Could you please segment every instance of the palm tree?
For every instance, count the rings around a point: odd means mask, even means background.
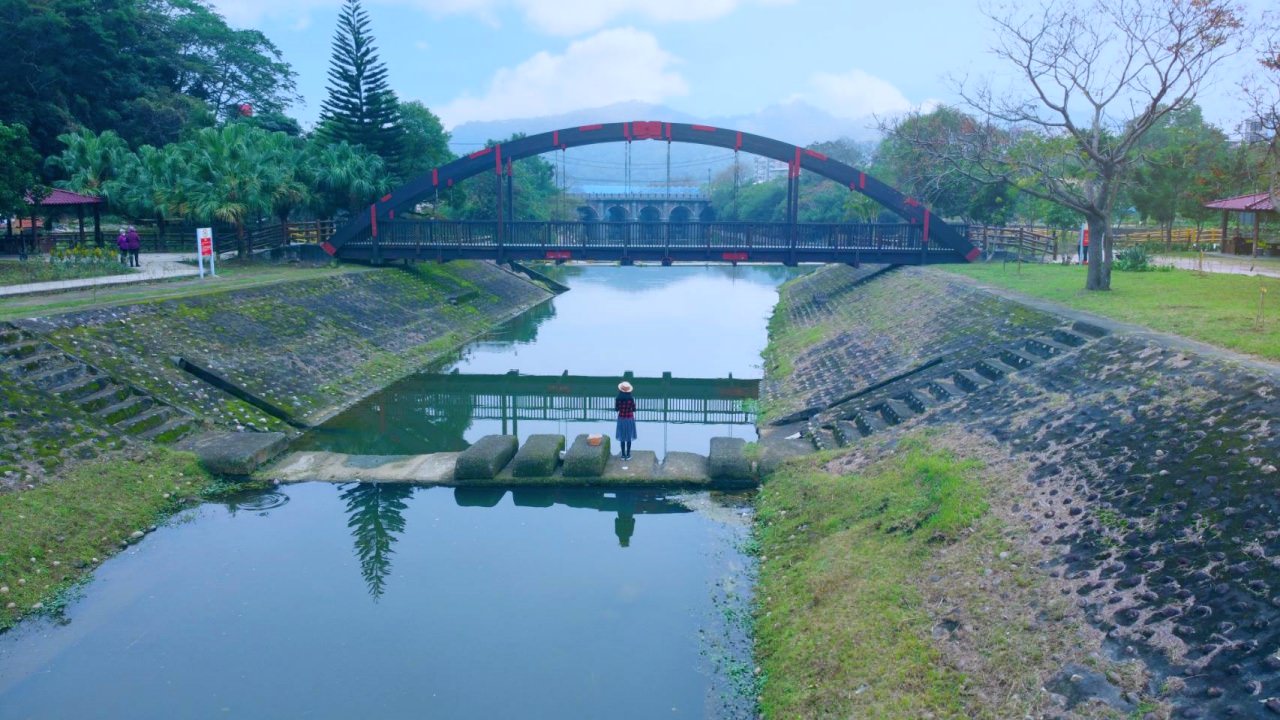
[[[55,182],[57,187],[84,194],[106,197],[110,199],[106,192],[109,181],[115,176],[121,163],[129,154],[129,148],[120,136],[110,129],[98,135],[86,129],[75,132],[59,135],[58,139],[65,147],[60,155],[51,156],[47,162],[50,167],[66,175],[67,179]]]
[[[244,226],[248,221],[261,216],[270,207],[270,181],[273,170],[264,161],[265,155],[260,136],[267,133],[242,123],[233,123],[219,128],[206,128],[199,131],[191,141],[183,144],[188,173],[180,185],[180,207],[186,215],[217,220],[235,225],[239,257],[244,260],[250,253]]]
[[[159,148],[147,145],[140,148],[136,154],[130,154],[124,157],[118,175],[106,184],[108,195],[116,199],[117,207],[128,217],[137,219],[156,218],[159,236],[164,237],[167,221],[181,212],[179,190],[187,171],[181,145],[169,145]]]
[[[316,189],[313,208],[320,216],[331,216],[339,211],[352,211],[373,201],[391,187],[392,180],[381,157],[344,141],[330,144],[318,140],[307,147],[306,174],[309,184]]]

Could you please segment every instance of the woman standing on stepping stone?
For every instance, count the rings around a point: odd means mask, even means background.
[[[633,387],[629,382],[623,381],[618,385],[619,393],[615,401],[615,408],[618,414],[615,436],[620,444],[621,459],[626,460],[631,459],[631,443],[637,436],[636,427],[634,417],[636,406],[632,393]]]

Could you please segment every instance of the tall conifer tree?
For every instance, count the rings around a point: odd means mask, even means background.
[[[387,83],[387,68],[379,59],[369,29],[368,17],[358,0],[346,0],[340,15],[333,42],[329,76],[328,96],[322,104],[320,132],[326,139],[334,142],[345,141],[354,145],[360,145],[383,158],[394,175],[400,171],[404,144],[404,132],[401,122],[397,97]]]

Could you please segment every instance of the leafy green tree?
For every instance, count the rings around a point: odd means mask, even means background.
[[[403,179],[411,179],[453,160],[454,156],[448,146],[450,135],[444,128],[440,119],[419,101],[409,101],[400,105],[401,119],[405,134],[403,148]]]
[[[1205,121],[1198,106],[1190,105],[1184,109],[1171,112],[1145,134],[1137,147],[1142,159],[1135,169],[1133,183],[1129,193],[1139,213],[1158,222],[1165,233],[1166,243],[1170,242],[1173,224],[1180,213],[1197,214],[1196,207],[1210,198],[1205,198],[1203,191],[1213,186],[1205,180],[1212,177],[1214,169],[1223,165],[1229,153],[1229,141],[1222,131]]]
[[[96,132],[115,130],[130,146],[161,145],[178,140],[187,129],[209,125],[227,102],[249,102],[264,109],[279,108],[292,96],[292,71],[280,60],[278,51],[256,31],[233,31],[203,3],[192,0],[0,0],[0,97],[0,121],[25,125],[39,154],[46,156],[60,152],[57,136],[83,128]]]
[[[331,142],[345,142],[363,147],[382,158],[394,176],[400,174],[405,146],[405,134],[401,122],[399,103],[387,80],[387,69],[380,60],[369,29],[369,20],[359,0],[346,0],[340,13],[332,45],[327,98],[322,102],[321,123],[317,133]]]
[[[0,122],[0,213],[7,217],[22,214],[26,208],[26,196],[39,183],[38,171],[40,159],[31,144],[26,128],[19,125],[6,125]]]
[[[181,189],[188,171],[182,146],[171,144],[160,148],[147,145],[121,159],[119,174],[107,183],[107,193],[112,199],[114,209],[132,220],[153,219],[157,220],[157,230],[163,235],[168,221],[181,211]]]
[[[295,74],[275,45],[258,30],[230,28],[222,17],[199,0],[167,0],[169,27],[166,36],[178,61],[173,69],[172,88],[181,94],[201,100],[223,121],[239,117],[241,104],[248,104],[255,114],[278,114],[296,98]]]

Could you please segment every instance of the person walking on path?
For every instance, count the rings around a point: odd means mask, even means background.
[[[129,225],[126,235],[126,243],[129,254],[130,263],[130,267],[140,268],[140,260],[139,256],[140,252],[141,242],[140,236],[135,227]]]
[[[632,393],[633,387],[629,382],[623,381],[618,385],[619,393],[615,400],[615,408],[618,414],[615,434],[620,446],[621,460],[631,460],[631,443],[637,438],[636,426],[634,417],[636,406]]]
[[[127,235],[125,229],[122,227],[116,239],[116,243],[119,251],[119,263],[128,265],[129,261],[129,253],[127,243]]]

